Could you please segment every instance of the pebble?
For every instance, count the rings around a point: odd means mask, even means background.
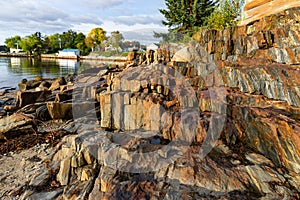
[[[234,165],[240,165],[241,163],[241,161],[237,160],[231,160],[231,163]]]

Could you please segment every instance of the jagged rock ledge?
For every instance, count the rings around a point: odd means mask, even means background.
[[[31,92],[23,91],[17,95],[19,112],[34,113],[40,120],[59,119],[74,119],[63,129],[78,133],[63,138],[43,172],[36,175],[31,182],[12,194],[20,194],[20,199],[148,199],[222,199],[300,199],[300,121],[299,62],[298,53],[300,44],[297,18],[300,8],[293,8],[275,15],[267,17],[248,25],[223,31],[203,31],[198,43],[192,42],[186,45],[167,45],[155,52],[150,51],[138,59],[134,53],[129,54],[127,67],[123,69],[102,66],[84,71],[70,85],[60,79],[52,83],[49,90]],[[11,134],[1,133],[7,138]]]

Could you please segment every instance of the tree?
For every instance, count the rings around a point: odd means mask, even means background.
[[[49,50],[48,51],[53,53],[59,51],[57,50],[61,49],[61,43],[60,34],[56,33],[52,35],[51,35],[45,38],[45,42],[46,40],[46,38],[48,38],[47,40],[49,41],[48,46]]]
[[[20,43],[20,47],[26,52],[30,54],[31,57],[32,53],[39,55],[42,53],[43,49],[43,42],[41,37],[41,33],[39,32],[37,32],[33,34],[25,37],[21,39]]]
[[[161,42],[161,44],[170,43],[176,43],[181,42],[186,43],[189,38],[185,35],[181,33],[174,30],[169,30],[168,33],[160,33],[154,32],[154,35],[152,35],[156,38],[161,38],[160,44]]]
[[[86,36],[82,33],[81,33],[77,34],[77,35],[74,42],[77,49],[79,49],[81,53],[81,55],[86,55],[90,53],[91,49],[88,47],[87,46],[85,42]]]
[[[126,50],[131,49],[138,49],[141,45],[139,41],[125,41],[122,43],[122,48],[124,49],[128,49]]]
[[[242,8],[244,4],[244,0],[221,0],[219,6],[215,8],[214,12],[211,15],[208,20],[208,26],[209,28],[218,29],[224,29],[232,26],[236,24],[238,19],[241,17],[242,12]]]
[[[167,9],[160,9],[160,11],[164,16],[166,20],[161,22],[165,25],[180,32],[192,32],[195,28],[203,26],[207,24],[207,19],[214,10],[215,6],[217,5],[217,1],[211,0],[166,0]]]
[[[13,36],[15,37],[6,38],[5,40],[5,44],[6,44],[8,48],[18,48],[20,40],[21,40],[21,37],[19,36]]]
[[[106,36],[106,31],[105,31],[101,28],[97,27],[99,28],[93,28],[89,33],[85,41],[87,46],[93,49],[91,50],[94,51],[95,49],[95,48],[99,47],[101,43],[107,39]]]
[[[78,34],[74,31],[70,29],[71,30],[66,31],[68,32],[62,32],[64,33],[60,35],[60,37],[62,44],[62,48],[76,48],[75,39],[77,35]]]
[[[122,45],[122,41],[124,38],[122,34],[118,31],[114,31],[113,33],[112,31],[110,38],[109,36],[108,44],[117,51],[118,51],[119,47]]]

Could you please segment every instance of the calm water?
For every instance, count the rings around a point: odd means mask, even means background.
[[[0,58],[0,89],[4,87],[17,87],[18,83],[24,78],[29,79],[27,80],[33,79],[38,76],[45,78],[55,78],[60,76],[64,76],[70,74],[77,73],[80,69],[84,68],[85,69],[100,64],[96,61],[91,62],[87,61],[83,62],[79,62],[75,60],[58,59],[56,60],[46,60],[42,59],[42,61],[32,59],[24,58]]]

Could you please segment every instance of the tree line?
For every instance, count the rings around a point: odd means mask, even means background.
[[[154,33],[154,37],[158,38],[162,38],[163,41],[168,42],[185,41],[186,38],[192,36],[203,29],[215,29],[220,30],[231,27],[237,24],[242,17],[242,9],[246,0],[165,0],[166,9],[159,9],[160,12],[164,17],[166,19],[161,22],[165,25],[169,27],[169,33]]]
[[[57,33],[50,35],[42,36],[41,32],[37,32],[22,38],[19,35],[11,37],[5,39],[5,43],[8,48],[19,48],[25,51],[30,55],[39,55],[43,53],[55,53],[62,49],[66,49],[70,48],[79,49],[82,55],[87,55],[93,51],[99,51],[105,47],[109,47],[116,50],[120,47],[122,47],[130,42],[123,42],[124,38],[122,34],[118,31],[112,32],[110,36],[106,36],[106,31],[99,27],[91,29],[87,36],[81,32],[79,33],[72,30],[67,31],[62,33]]]

